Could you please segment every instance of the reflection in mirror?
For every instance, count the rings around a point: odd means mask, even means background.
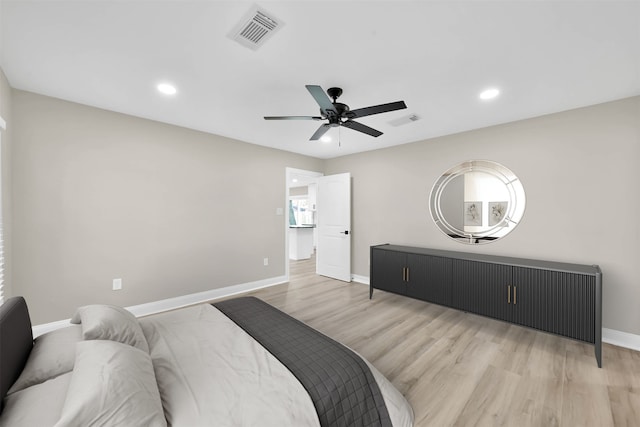
[[[524,213],[525,203],[524,189],[519,179],[507,168],[497,163],[483,160],[474,160],[461,163],[446,171],[435,183],[430,195],[430,210],[434,221],[443,232],[455,240],[470,244],[488,243],[506,235],[519,223]]]

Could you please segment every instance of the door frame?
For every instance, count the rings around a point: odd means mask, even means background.
[[[288,282],[290,279],[289,238],[289,197],[290,188],[295,186],[291,186],[292,178],[296,175],[301,175],[310,179],[316,178],[325,175],[321,172],[288,167],[285,167],[285,191],[284,214],[285,251],[285,277]]]

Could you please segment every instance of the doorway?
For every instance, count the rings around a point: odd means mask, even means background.
[[[300,262],[313,263],[312,267],[315,272],[315,251],[317,243],[317,231],[315,227],[317,221],[316,200],[317,178],[324,175],[320,172],[286,167],[286,185],[285,234],[285,275],[289,279],[291,270],[291,264]]]
[[[289,279],[291,262],[297,262],[312,259],[315,265],[309,265],[317,274],[351,283],[351,173],[343,173],[326,176],[319,172],[290,168],[286,168],[286,183],[287,205],[285,217],[285,275]]]

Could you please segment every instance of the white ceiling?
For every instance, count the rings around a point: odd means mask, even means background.
[[[12,87],[320,158],[330,158],[513,121],[640,94],[640,1],[277,1],[261,1],[256,3],[286,24],[257,51],[250,50],[227,37],[254,3],[242,1],[148,1],[138,0],[108,1],[4,0],[0,3],[2,67]],[[304,85],[339,86],[345,90],[340,100],[354,109],[404,99],[409,109],[357,119],[385,133],[377,139],[345,128],[331,129],[332,143],[307,141],[321,123],[313,121],[264,121],[264,115],[319,115],[317,105]],[[154,87],[161,81],[173,82],[179,90],[174,98],[159,94]],[[498,86],[502,96],[490,102],[478,100],[480,90]],[[396,127],[388,122],[416,113],[422,120]]]

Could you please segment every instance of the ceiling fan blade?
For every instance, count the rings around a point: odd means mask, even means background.
[[[322,117],[316,116],[265,116],[264,119],[267,120],[322,120]]]
[[[318,129],[312,136],[310,139],[311,141],[320,139],[330,128],[332,126],[329,124],[322,124]]]
[[[407,108],[407,107],[404,101],[395,102],[384,104],[352,110],[351,109],[351,113],[354,114],[353,118],[358,118],[371,115],[376,114],[398,110]]]
[[[375,137],[382,135],[383,133],[377,130],[357,122],[350,120],[343,121],[341,125],[349,128],[369,135]]]
[[[318,104],[321,110],[325,115],[329,116],[333,114],[337,116],[337,111],[335,107],[325,92],[320,86],[314,85],[307,85],[305,86]]]

